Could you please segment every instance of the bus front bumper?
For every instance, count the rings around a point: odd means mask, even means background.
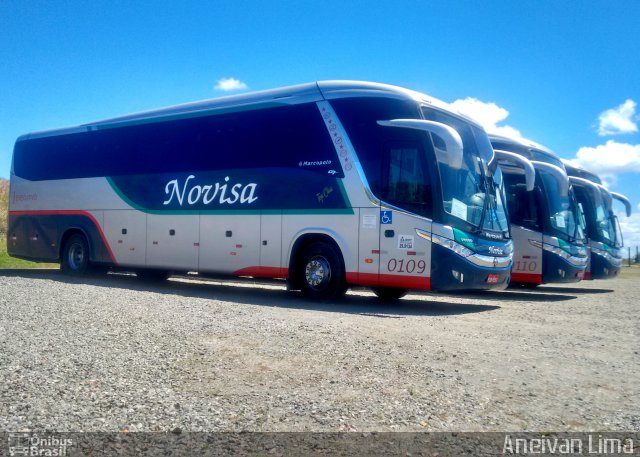
[[[607,279],[616,277],[619,273],[622,262],[622,259],[615,258],[610,255],[602,255],[592,251],[591,256],[591,279]]]
[[[586,266],[586,259],[583,265],[576,265],[556,254],[547,250],[543,250],[543,270],[542,283],[572,283],[581,281],[584,277]]]
[[[433,244],[432,257],[431,285],[432,290],[441,291],[470,290],[500,290],[508,287],[512,262],[511,257],[492,257],[476,255],[465,258],[439,245]]]

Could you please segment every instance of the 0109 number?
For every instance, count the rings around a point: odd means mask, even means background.
[[[388,261],[387,268],[388,272],[408,273],[413,274],[411,273],[421,274],[425,272],[426,268],[426,262],[423,260],[419,260],[417,261],[413,259],[405,260],[407,259],[396,259],[392,258]]]

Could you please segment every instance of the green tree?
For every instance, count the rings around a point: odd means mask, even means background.
[[[9,187],[9,181],[0,178],[0,235],[2,235],[2,240],[6,234],[7,230],[8,209]]]

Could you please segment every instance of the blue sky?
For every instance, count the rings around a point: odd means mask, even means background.
[[[578,158],[581,163],[605,174],[611,189],[629,195],[637,215],[626,222],[627,239],[640,244],[640,136],[638,132],[640,91],[640,1],[351,1],[161,1],[67,1],[1,0],[0,9],[0,177],[8,177],[13,144],[18,135],[31,131],[67,126],[140,110],[225,95],[216,85],[221,78],[235,78],[254,90],[325,79],[362,79],[395,84],[418,90],[462,107],[490,129],[509,129],[549,147],[565,158]]]

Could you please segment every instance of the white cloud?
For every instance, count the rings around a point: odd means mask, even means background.
[[[492,133],[502,135],[513,138],[522,138],[520,131],[510,126],[506,125],[498,126],[497,124],[505,120],[509,115],[508,111],[492,102],[484,102],[472,97],[468,97],[464,99],[459,99],[449,104],[451,109],[469,117],[479,123],[488,133]]]
[[[619,143],[613,140],[608,140],[605,144],[594,147],[583,147],[578,150],[575,158],[571,159],[581,166],[597,174],[611,175],[617,173],[636,172],[640,172],[640,144]]]
[[[599,176],[604,186],[610,189],[614,186],[616,185],[618,180],[616,174],[606,173],[604,174],[599,174]],[[588,170],[591,171],[590,167]]]
[[[640,213],[633,213],[630,217],[626,217],[625,211],[615,211],[618,218],[623,236],[624,246],[624,257],[626,258],[628,254],[627,248],[631,247],[633,257],[635,254],[635,247],[640,245]]]
[[[219,79],[214,87],[215,90],[224,91],[226,92],[231,91],[247,89],[248,88],[247,84],[235,78],[231,77],[232,78],[223,78]]]
[[[636,102],[628,98],[624,103],[615,108],[609,109],[603,112],[599,116],[599,121],[598,134],[602,136],[611,135],[633,133],[638,132],[638,126],[634,121],[636,106]]]

